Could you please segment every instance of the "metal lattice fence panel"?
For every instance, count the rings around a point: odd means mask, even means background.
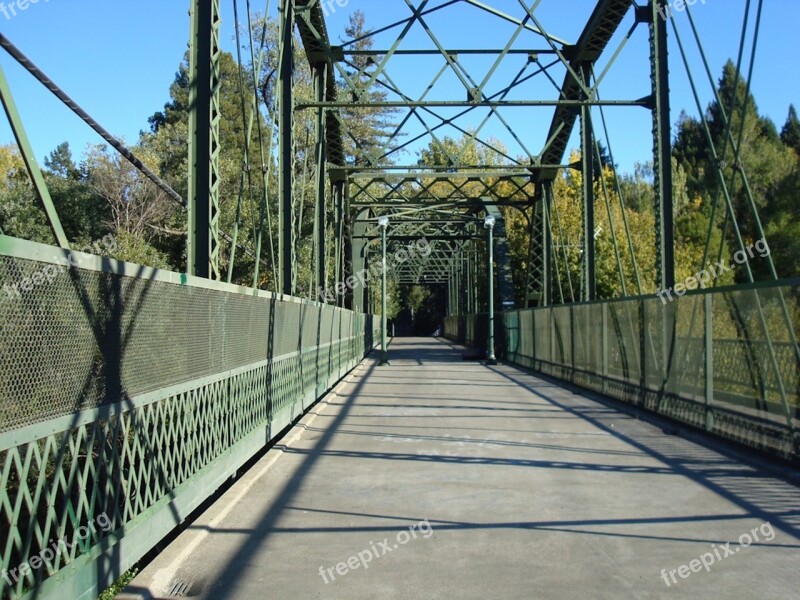
[[[1,597],[93,597],[103,585],[112,582],[188,515],[239,468],[375,347],[377,319],[340,309],[79,254],[80,267],[60,267],[65,254],[56,248],[2,238],[0,246],[0,282],[4,285],[0,321],[0,471],[3,487],[0,508],[0,548],[4,577],[0,579]]]
[[[693,292],[668,303],[656,297],[557,306],[507,312],[501,321],[507,333],[497,335],[512,345],[499,353],[508,361],[552,375],[642,407],[687,424],[785,458],[800,459],[800,351],[800,282],[762,283],[748,287]],[[470,343],[463,334],[463,322],[473,317],[447,317],[445,336]]]

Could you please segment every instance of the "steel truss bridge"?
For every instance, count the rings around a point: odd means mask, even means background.
[[[4,572],[44,554],[52,540],[73,539],[93,523],[94,533],[15,579],[0,579],[3,598],[92,598],[146,554],[369,354],[381,335],[373,284],[358,276],[380,261],[381,217],[389,217],[388,250],[391,254],[424,240],[427,248],[393,264],[392,278],[400,285],[442,286],[448,295],[443,337],[485,349],[489,318],[497,324],[496,348],[500,359],[586,388],[785,461],[799,459],[800,350],[797,343],[798,281],[753,281],[744,285],[695,291],[667,304],[652,291],[676,288],[670,74],[686,69],[694,89],[707,73],[690,69],[685,48],[690,44],[656,1],[597,0],[576,39],[561,40],[540,17],[539,1],[498,3],[478,0],[384,2],[408,10],[403,18],[377,26],[365,38],[335,42],[325,21],[332,5],[322,0],[284,0],[280,3],[275,105],[267,107],[278,142],[269,155],[262,140],[248,148],[243,171],[249,177],[274,156],[278,202],[275,240],[265,225],[266,189],[257,248],[245,248],[220,225],[220,120],[221,0],[191,0],[188,194],[184,198],[94,120],[3,34],[0,46],[187,212],[187,273],[175,273],[77,252],[66,235],[4,74],[0,71],[1,100],[56,245],[0,235],[0,282],[25,291],[0,314],[0,478],[0,555]],[[596,184],[603,167],[601,139],[612,154],[604,113],[612,109],[647,116],[655,219],[653,265],[636,264],[628,222],[617,222],[613,240],[618,268],[630,253],[635,276],[621,274],[622,296],[604,299],[597,294],[597,207],[609,206],[609,190]],[[580,212],[579,270],[570,273],[557,205],[558,181],[567,171],[583,183],[573,210]],[[635,37],[646,39],[640,95],[623,98],[602,96],[602,85]],[[711,149],[719,164],[719,215],[733,211],[725,161],[738,162],[742,143],[729,123],[729,145]],[[362,147],[353,117],[393,109],[394,126],[380,144]],[[448,10],[469,10],[477,31],[472,47],[451,47],[446,27]],[[300,239],[300,189],[315,189],[313,239]],[[235,261],[245,253],[255,256],[254,288],[232,284]],[[522,220],[530,243],[525,257],[512,257],[510,219]],[[298,283],[299,247],[305,241],[311,246],[311,285]],[[312,123],[313,156],[300,158],[295,140],[304,122]],[[495,264],[487,270],[485,216],[495,216]],[[531,139],[524,125],[532,114],[550,124],[543,139]],[[54,272],[72,255],[81,263],[46,285],[27,285]],[[295,84],[299,69],[308,70],[314,89],[305,97]],[[490,318],[485,301],[488,284],[497,290],[498,308]],[[728,223],[742,250],[746,243],[733,214]],[[452,135],[463,136],[474,152],[447,144]],[[670,57],[668,39],[678,35],[680,52]],[[422,146],[434,148],[413,162],[406,157]],[[762,4],[747,2],[746,22]],[[499,45],[484,47],[481,32],[494,41]],[[257,94],[245,104],[261,107]],[[96,529],[101,514],[110,526]],[[575,139],[581,153],[569,156]],[[410,88],[408,73],[420,73]]]

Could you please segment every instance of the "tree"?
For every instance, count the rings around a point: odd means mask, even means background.
[[[414,285],[407,288],[404,298],[405,307],[408,308],[413,319],[428,297],[430,297],[431,293],[430,289],[418,285]]]
[[[791,108],[783,136],[779,136],[774,123],[759,114],[756,100],[748,91],[747,82],[737,72],[732,62],[728,60],[718,84],[719,101],[710,102],[705,115],[705,121],[719,160],[715,159],[702,122],[682,114],[678,124],[678,133],[674,147],[674,156],[686,175],[686,193],[690,201],[690,212],[676,217],[677,241],[684,230],[697,244],[702,238],[710,261],[725,259],[740,248],[736,232],[737,227],[745,245],[753,243],[763,235],[753,212],[754,208],[765,222],[781,220],[781,215],[795,203],[798,191],[794,175],[797,165],[797,152],[785,142],[792,139],[797,117]],[[757,276],[768,276],[768,261],[755,261],[753,268]],[[735,271],[736,281],[745,281],[747,277],[745,268]],[[714,205],[714,222],[709,225]],[[728,196],[731,202],[732,211],[727,207]],[[796,270],[793,263],[789,270]]]
[[[108,207],[111,229],[118,233],[125,233],[142,240],[148,241],[152,240],[165,231],[165,226],[174,208],[174,204],[163,191],[152,183],[132,165],[116,153],[110,153],[106,147],[96,146],[87,157],[86,166],[89,183],[96,194],[105,201]]]
[[[110,231],[110,213],[108,205],[92,188],[88,180],[85,165],[77,165],[74,161],[68,142],[63,142],[44,161],[46,182],[66,235],[72,241],[93,241],[101,238]]]
[[[0,232],[5,234],[43,243],[51,244],[55,242],[54,236],[48,224],[27,172],[22,156],[15,145],[0,146]]]
[[[396,113],[395,109],[380,107],[368,107],[364,108],[348,107],[341,109],[342,122],[345,126],[344,133],[345,151],[351,161],[357,165],[386,164],[392,161],[384,155],[391,151],[390,137],[393,132],[392,117]],[[350,67],[347,71],[348,76],[359,88],[359,93],[363,95],[365,101],[372,103],[386,102],[388,93],[377,85],[365,89],[371,77],[370,69],[376,65],[372,57],[356,55],[350,58]],[[374,42],[371,36],[372,31],[366,28],[366,15],[359,10],[351,14],[345,33],[348,40],[357,40],[348,48],[357,51],[368,51],[373,49]],[[340,85],[340,93],[354,95],[343,81]],[[390,148],[383,150],[388,143]]]
[[[799,120],[794,104],[790,105],[787,119],[781,133],[781,140],[787,147],[791,148],[800,155],[800,118]]]
[[[249,100],[254,95],[252,68],[245,65],[240,68],[231,53],[223,52],[220,58],[220,175],[220,227],[223,232],[234,232],[237,212],[242,223],[258,223],[264,188],[260,165],[260,155],[254,134],[249,141],[252,175],[248,180],[244,175],[244,163],[245,149],[248,145],[247,128],[251,109]],[[140,147],[141,152],[152,158],[159,173],[182,197],[187,198],[189,95],[189,62],[188,54],[180,65],[170,89],[170,99],[162,110],[149,117],[150,132],[143,132]],[[180,268],[185,267],[186,212],[174,207],[163,213],[158,228],[161,234],[158,240],[151,240],[155,247],[170,257],[170,262]],[[238,249],[233,281],[252,285],[254,258]],[[255,232],[253,227],[242,226],[238,242],[246,248],[255,249]],[[257,109],[253,131],[271,132],[261,111]],[[223,267],[230,259],[230,244],[223,243],[220,259]],[[242,114],[242,82],[244,86],[247,114]],[[269,249],[268,244],[264,244],[263,249],[268,257]],[[240,194],[243,201],[239,204]]]

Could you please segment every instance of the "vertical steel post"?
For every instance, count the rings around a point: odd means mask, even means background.
[[[542,220],[543,235],[542,254],[542,263],[543,267],[542,274],[543,283],[542,287],[543,297],[542,306],[550,306],[552,303],[552,288],[553,284],[552,271],[552,229],[549,222],[549,217],[554,195],[553,182],[549,180],[543,183],[543,203],[544,201]]]
[[[382,254],[381,273],[382,280],[381,285],[381,302],[382,306],[381,315],[381,336],[382,340],[380,361],[378,366],[383,366],[388,365],[387,332],[387,270],[386,247],[386,239],[388,224],[388,218],[382,218],[380,222]]]
[[[479,282],[479,250],[476,243],[474,242],[472,252],[473,259],[472,268],[474,287],[472,291],[473,299],[473,313],[477,314],[479,311],[478,280]]]
[[[280,91],[279,106],[279,156],[280,164],[279,187],[279,291],[290,296],[293,292],[293,167],[294,163],[293,140],[293,99],[294,19],[293,0],[282,0],[280,8],[280,64],[279,87]]]
[[[333,185],[333,190],[334,202],[336,209],[336,233],[334,237],[336,261],[333,283],[347,280],[345,274],[346,269],[345,265],[346,261],[345,252],[345,217],[344,194],[344,182],[340,181],[336,181]],[[337,305],[344,308],[346,301],[346,296],[344,295],[337,299]],[[348,293],[353,294],[352,290]]]
[[[594,232],[595,228],[594,201],[594,142],[591,119],[591,105],[584,103],[581,107],[581,141],[584,215],[584,246],[583,259],[584,263],[582,297],[583,301],[594,301],[596,297],[595,254],[595,245]],[[591,64],[587,63],[581,66],[581,73],[585,85],[589,88],[591,81]]]
[[[368,268],[367,242],[364,238],[367,232],[367,227],[364,220],[369,214],[369,209],[363,209],[353,212],[347,211],[349,188],[346,183],[344,188],[345,224],[345,234],[344,247],[346,264],[342,281],[346,281],[349,277],[364,273]],[[346,292],[346,307],[358,313],[364,312],[369,305],[366,295],[371,283],[357,276],[356,285],[352,290]]]
[[[656,287],[661,290],[670,289],[675,286],[674,251],[673,193],[671,134],[667,21],[660,13],[661,7],[657,0],[651,0],[648,10],[648,20],[650,36],[650,56],[651,68],[654,178],[654,203],[656,258]],[[668,364],[669,341],[671,337],[666,318],[661,332],[661,352],[666,371]],[[664,400],[662,395],[659,399],[658,409],[660,412]]]
[[[704,296],[704,341],[705,377],[705,425],[706,431],[712,431],[714,426],[714,413],[713,402],[714,396],[713,351],[712,294],[707,292]]]
[[[187,244],[188,272],[195,276],[217,280],[221,278],[219,266],[219,187],[220,183],[219,162],[220,147],[219,134],[220,115],[219,92],[221,51],[219,41],[219,34],[221,21],[219,0],[192,0],[191,17],[189,146],[188,220],[189,228]]]
[[[487,276],[488,303],[487,312],[488,323],[487,332],[487,351],[486,364],[491,365],[497,364],[494,346],[494,322],[495,318],[494,309],[494,270],[493,263],[494,259],[493,244],[493,231],[495,223],[495,219],[491,216],[487,216],[485,220],[485,226],[488,230],[488,245]]]
[[[456,302],[456,314],[459,315],[463,314],[462,297],[463,289],[462,274],[461,253],[459,252],[456,258],[455,266]]]
[[[447,312],[448,316],[452,316],[454,314],[453,309],[453,302],[452,300],[453,296],[452,273],[450,268],[448,268],[448,274],[447,283],[448,287],[447,298],[447,306],[448,304]]]
[[[608,320],[608,303],[601,303],[601,350],[602,391],[605,395],[608,391],[608,380],[609,372],[608,355],[609,351]]]
[[[668,289],[675,286],[674,259],[673,185],[670,111],[667,21],[661,16],[659,2],[652,0],[650,4],[650,35],[653,135],[654,174],[655,182],[655,206],[657,286],[661,289]]]
[[[646,406],[647,402],[647,381],[648,383],[647,370],[649,367],[649,362],[647,359],[647,345],[649,322],[648,324],[647,305],[645,300],[637,301],[639,328],[640,380],[640,396],[639,401],[642,406]],[[661,394],[658,399],[657,412],[661,412],[665,395]],[[668,332],[663,327],[660,331],[662,347],[665,347],[666,341],[663,336]]]
[[[316,245],[317,249],[316,257],[315,282],[315,289],[327,287],[327,270],[326,239],[327,230],[326,213],[326,172],[327,146],[324,109],[320,107],[317,111],[316,133],[317,137],[316,159],[317,165],[317,175],[316,221],[318,225]],[[321,103],[326,100],[327,72],[327,64],[319,63],[315,68],[316,100]]]
[[[531,308],[550,305],[552,296],[551,255],[551,238],[548,220],[551,200],[553,195],[552,181],[546,180],[540,182],[541,188],[540,200],[532,207],[530,219],[529,241],[525,296],[523,300],[523,307]]]
[[[466,304],[466,314],[469,315],[473,314],[472,299],[471,290],[474,285],[472,278],[472,252],[470,247],[466,253],[465,273],[466,285],[466,296],[465,300]]]

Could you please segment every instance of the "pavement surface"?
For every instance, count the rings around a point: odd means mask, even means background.
[[[666,433],[657,423],[640,420],[624,406],[580,394],[508,365],[489,366],[462,360],[464,349],[433,338],[395,338],[389,350],[390,366],[379,367],[371,356],[308,413],[284,438],[138,575],[121,598],[295,599],[573,599],[667,598],[800,599],[800,493],[781,473],[709,444]]]

